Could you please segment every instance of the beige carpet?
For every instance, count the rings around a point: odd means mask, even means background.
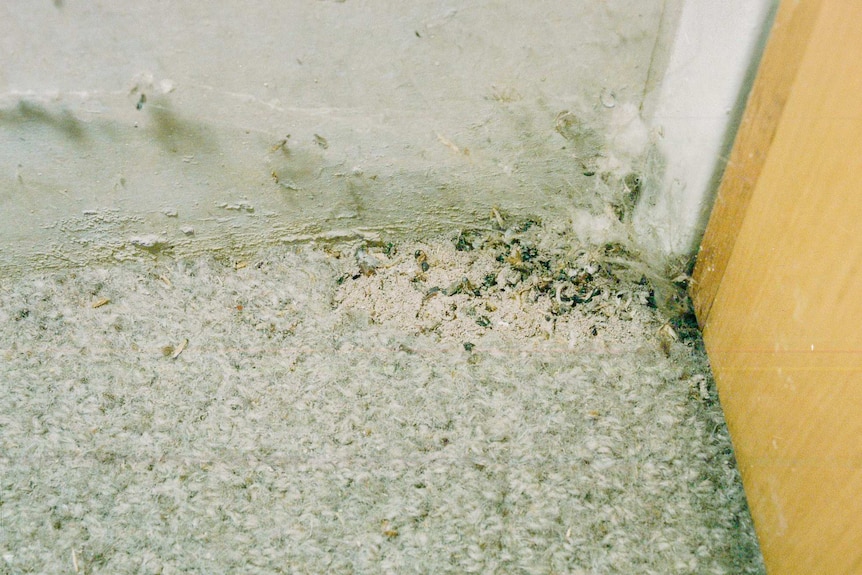
[[[209,258],[178,262],[164,256],[110,267],[29,273],[0,285],[0,573],[421,573],[578,574],[763,573],[763,567],[700,337],[674,309],[674,288],[618,244],[580,246],[562,227],[525,220],[511,223],[498,214],[485,226],[429,241],[277,249],[246,261]]]

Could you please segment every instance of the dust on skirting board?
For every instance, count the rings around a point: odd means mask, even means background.
[[[667,302],[678,296],[620,245],[582,246],[535,220],[506,221],[498,214],[484,226],[425,241],[275,249],[245,261],[155,259],[106,267],[31,273],[0,284],[0,571],[12,573],[698,573],[763,573],[763,566],[699,334]]]

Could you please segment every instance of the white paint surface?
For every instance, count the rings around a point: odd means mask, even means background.
[[[427,232],[475,222],[494,206],[520,213],[601,212],[602,179],[584,175],[579,156],[593,144],[564,139],[555,127],[560,114],[569,110],[604,142],[600,168],[624,173],[650,137],[638,113],[661,71],[653,61],[673,32],[659,26],[669,0],[539,1],[527,3],[456,0],[429,3],[373,2],[369,0],[199,3],[54,0],[8,0],[0,4],[0,256],[0,268],[87,263],[103,259],[127,259],[158,249],[181,255],[217,250],[244,251],[269,243]],[[652,124],[664,128],[662,147],[669,157],[669,194],[651,209],[659,216],[644,237],[660,230],[667,249],[685,247],[707,186],[706,166],[715,156],[755,38],[759,9],[742,2],[688,2],[669,75]],[[711,82],[686,80],[696,68]],[[725,18],[723,27],[699,18]],[[726,63],[726,71],[711,64],[715,59]],[[738,30],[740,19],[752,24]]]
[[[665,252],[686,253],[695,250],[705,227],[718,181],[752,80],[758,57],[762,50],[777,0],[687,0],[683,6],[670,58],[661,87],[653,117],[648,120],[658,135],[657,142],[666,163],[658,193],[641,204],[636,224],[645,241],[654,242]]]
[[[86,263],[95,259],[135,257],[143,249],[128,239],[153,234],[174,254],[249,249],[266,243],[437,230],[476,221],[494,206],[517,212],[558,212],[590,202],[597,179],[583,176],[576,152],[555,130],[555,117],[570,110],[600,133],[612,112],[599,101],[605,90],[621,105],[640,103],[661,13],[661,0],[560,1],[512,2],[497,0],[405,3],[392,0],[205,2],[145,1],[5,0],[0,7],[0,241],[8,248],[0,254],[0,265]]]

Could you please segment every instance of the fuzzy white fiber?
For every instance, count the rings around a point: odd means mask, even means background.
[[[480,326],[470,317],[471,332],[446,329],[447,322],[462,321],[463,294],[435,294],[421,313],[383,281],[400,260],[383,261],[377,273],[351,275],[355,262],[322,250],[284,248],[236,265],[210,258],[175,262],[164,259],[99,268],[40,272],[2,281],[0,292],[0,573],[89,574],[261,573],[714,574],[763,573],[763,566],[703,350],[697,341],[676,341],[662,352],[655,335],[662,322],[657,311],[643,306],[623,319],[578,317],[564,330],[505,331],[501,322]],[[388,297],[396,312],[386,315],[380,305]],[[413,247],[402,250],[406,262],[413,257]]]

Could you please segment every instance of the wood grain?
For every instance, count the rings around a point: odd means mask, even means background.
[[[727,163],[698,256],[693,278],[692,298],[696,314],[702,326],[708,317],[713,300],[720,284],[753,190],[757,182],[803,56],[820,7],[821,0],[802,2],[789,1],[781,4],[735,139],[734,145]]]
[[[862,21],[862,3],[836,0],[798,1],[782,3],[778,23],[794,21],[805,40],[800,46],[786,39],[791,80],[781,76],[777,48],[770,43],[766,72],[777,86],[775,103],[769,105],[770,87],[762,74],[757,83],[761,94],[751,104],[768,113],[748,116],[747,136],[740,134],[733,157],[752,158],[748,171],[728,170],[724,178],[748,179],[722,185],[725,205],[714,212],[704,247],[714,259],[715,269],[701,272],[693,293],[701,298],[700,312],[707,347],[769,574],[862,573],[862,224],[862,36],[857,32]]]

